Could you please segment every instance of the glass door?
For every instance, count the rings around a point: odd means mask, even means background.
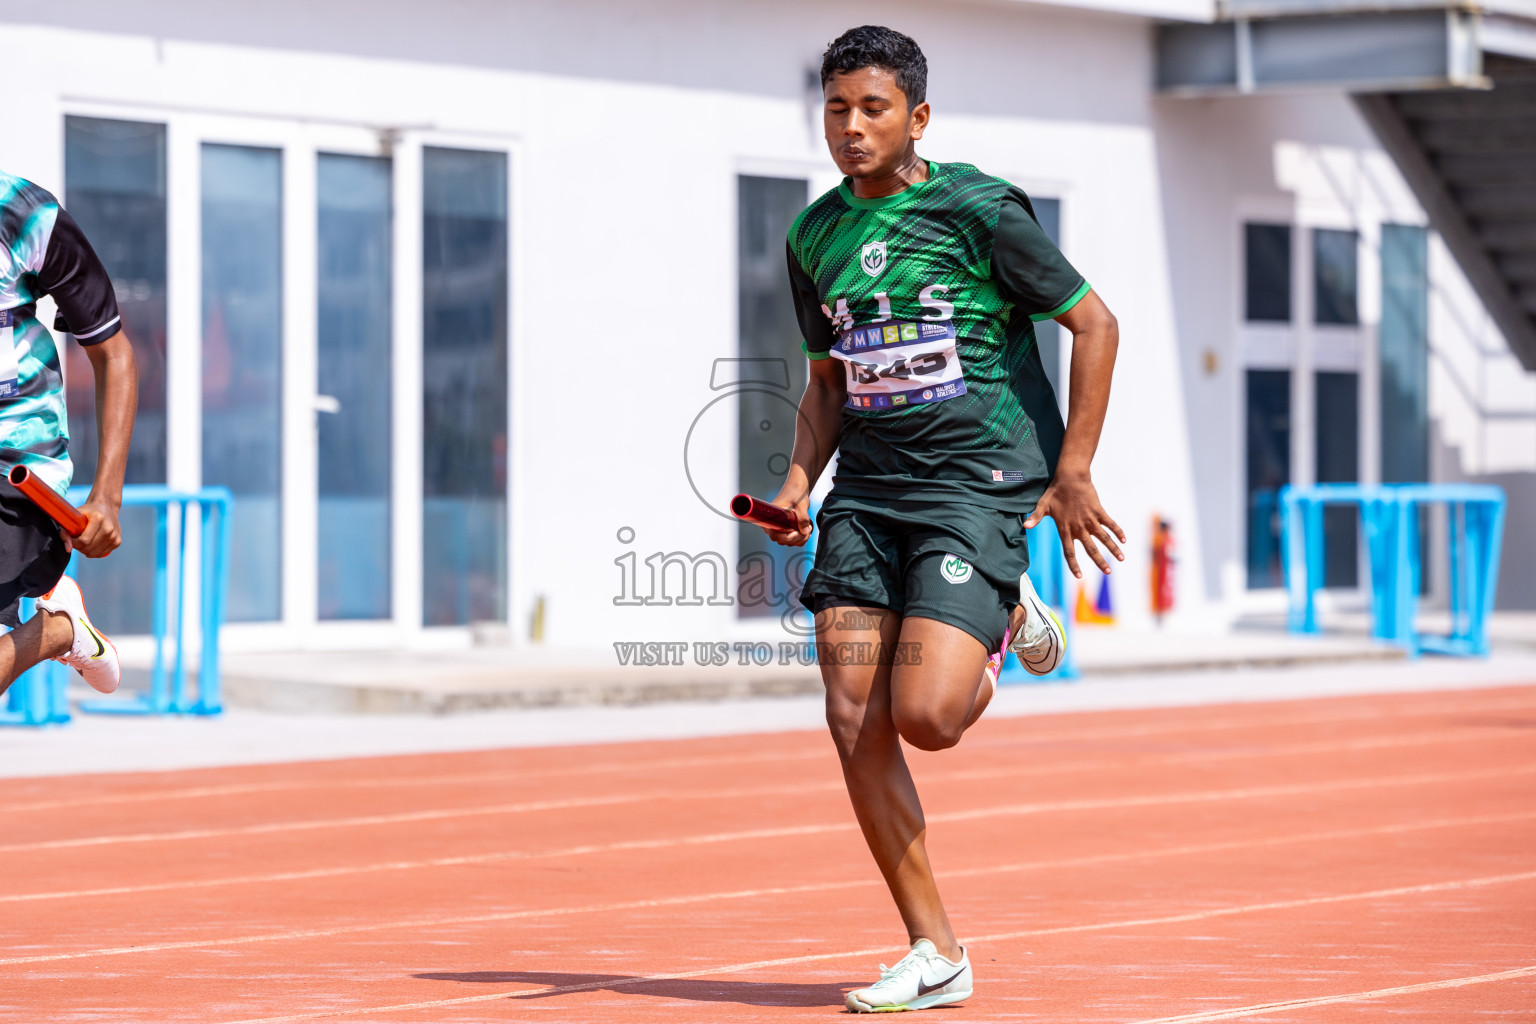
[[[388,158],[320,153],[317,158],[317,414],[318,474],[316,615],[320,620],[390,618],[391,601],[392,167]]]
[[[508,524],[508,163],[506,153],[425,146],[422,152],[422,444],[422,621],[426,626],[507,620]]]
[[[755,374],[775,383],[743,388],[738,395],[738,491],[768,498],[777,493],[787,472],[794,441],[797,405],[807,381],[806,361],[800,350],[800,333],[787,283],[785,264],[785,240],[792,222],[809,201],[807,180],[743,175],[738,177],[738,355],[776,369]],[[786,580],[786,565],[796,552],[771,543],[762,529],[741,523],[737,531],[739,617],[775,616],[784,612],[784,597],[775,581]]]
[[[139,377],[138,409],[125,474],[127,484],[163,484],[167,481],[166,378],[167,302],[167,164],[166,124],[76,116],[65,116],[65,205],[90,241],[111,277],[125,330],[133,346]],[[143,634],[151,632],[151,604],[142,597],[151,592],[155,561],[155,516],[151,508],[125,508],[120,518],[124,544],[110,559],[82,561],[78,573],[102,628],[110,633]],[[64,344],[66,395],[75,486],[90,487],[96,467],[97,451],[94,374],[84,350],[72,341]]]
[[[1354,230],[1319,228],[1312,230],[1313,332],[1312,362],[1316,369],[1313,388],[1314,478],[1318,483],[1356,483],[1360,482],[1358,254],[1361,236]],[[1359,515],[1354,505],[1337,505],[1324,508],[1324,587],[1354,589],[1359,583]]]
[[[201,246],[202,329],[201,446],[203,484],[228,486],[234,495],[232,530],[239,539],[230,552],[227,616],[230,622],[278,620],[281,612],[282,270],[282,150],[271,148],[204,143],[201,147]]]

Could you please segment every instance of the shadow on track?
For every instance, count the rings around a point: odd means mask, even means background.
[[[560,988],[579,986],[597,989],[613,987],[619,992],[693,1001],[724,1002],[763,1006],[805,1007],[842,1006],[846,992],[868,982],[810,984],[733,982],[710,979],[679,979],[638,982],[635,976],[572,973],[499,971],[421,973],[412,976],[419,979],[476,984],[527,984]],[[511,999],[542,998],[546,993],[510,994]]]

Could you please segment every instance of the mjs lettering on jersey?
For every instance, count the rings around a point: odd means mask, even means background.
[[[954,306],[935,298],[936,291],[947,291],[942,285],[923,289],[922,300],[938,314],[919,321],[891,320],[889,297],[883,293],[874,296],[879,305],[880,321],[854,327],[844,299],[837,300],[837,314],[827,311],[835,323],[841,319],[847,324],[829,353],[843,362],[847,376],[848,408],[867,410],[899,408],[947,400],[967,393],[957,349],[957,335],[950,317]]]

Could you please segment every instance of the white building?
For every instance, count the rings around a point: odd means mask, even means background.
[[[825,43],[851,25],[880,22],[914,35],[929,57],[933,126],[920,151],[934,160],[972,162],[1029,190],[1067,253],[1118,315],[1123,333],[1116,388],[1095,471],[1103,500],[1132,538],[1114,596],[1127,629],[1147,625],[1150,523],[1169,518],[1179,539],[1178,615],[1203,623],[1278,604],[1263,494],[1286,480],[1420,478],[1496,477],[1510,488],[1504,603],[1536,608],[1536,588],[1510,570],[1531,563],[1536,488],[1536,353],[1504,339],[1532,262],[1464,269],[1468,242],[1448,248],[1425,211],[1424,182],[1385,149],[1346,90],[1303,76],[1269,91],[1265,26],[1306,23],[1237,19],[1201,0],[760,3],[466,0],[427,5],[388,0],[214,4],[78,2],[45,6],[0,1],[10,95],[0,165],[54,190],[86,228],[112,269],[141,360],[143,388],[132,481],[231,485],[239,503],[229,646],[414,646],[469,643],[471,621],[507,621],[512,640],[599,648],[620,640],[784,640],[777,616],[746,615],[737,603],[738,527],[716,512],[741,483],[757,487],[788,435],[783,371],[730,361],[782,352],[790,377],[803,377],[782,274],[782,229],[796,208],[838,181],[820,136],[816,66]],[[1479,84],[1481,55],[1515,75],[1528,23],[1431,11],[1446,34],[1441,72],[1377,81],[1372,90]],[[94,572],[93,608],[108,629],[142,631],[147,529],[129,521],[133,545]],[[73,359],[74,434],[89,476],[88,378]],[[1328,38],[1413,42],[1399,23],[1355,21]],[[1160,29],[1169,21],[1232,34],[1232,67],[1222,71],[1221,42]],[[683,562],[699,555],[699,595],[687,604]],[[1346,523],[1336,578],[1354,580]]]

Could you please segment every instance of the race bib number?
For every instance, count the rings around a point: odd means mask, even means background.
[[[888,409],[943,401],[966,393],[952,322],[913,322],[889,321],[845,330],[830,354],[843,361],[847,375],[848,407],[858,409]]]
[[[16,316],[14,310],[0,310],[0,399],[7,399],[17,397],[19,393],[19,361],[14,342]]]

